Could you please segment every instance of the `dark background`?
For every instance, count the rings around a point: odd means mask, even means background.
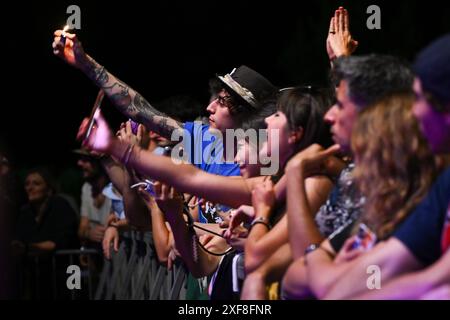
[[[244,63],[257,70],[279,86],[289,86],[301,83],[326,83],[328,68],[325,43],[330,18],[337,7],[342,4],[350,11],[352,35],[361,43],[356,54],[376,52],[394,54],[412,60],[418,51],[436,37],[450,31],[450,9],[441,1],[331,1],[326,0],[304,1],[178,1],[70,1],[28,3],[20,1],[1,4],[2,50],[6,55],[1,61],[2,92],[0,148],[5,149],[12,162],[20,169],[39,164],[48,164],[58,173],[74,166],[77,158],[70,151],[79,146],[74,138],[81,119],[89,113],[98,91],[82,73],[66,65],[52,54],[53,31],[66,25],[66,8],[73,3],[81,6],[81,30],[77,31],[86,51],[111,72],[137,90],[152,103],[174,94],[191,94],[206,106],[208,97],[208,79],[216,73],[225,73]],[[366,26],[367,15],[366,8],[374,3],[381,7],[381,30],[368,30]],[[104,108],[108,118],[116,125],[123,119],[107,101]]]

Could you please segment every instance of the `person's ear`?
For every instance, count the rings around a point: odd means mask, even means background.
[[[302,127],[300,127],[296,129],[291,131],[289,136],[288,141],[291,144],[296,144],[302,139],[304,131]]]

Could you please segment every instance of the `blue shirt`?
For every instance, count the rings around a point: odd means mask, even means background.
[[[439,176],[424,199],[411,213],[407,218],[394,233],[394,237],[401,241],[420,262],[427,266],[439,259],[442,254],[441,247],[441,241],[447,210],[450,203],[450,167]]]
[[[224,176],[239,176],[240,174],[239,166],[234,162],[225,162],[223,152],[223,140],[209,130],[210,127],[199,122],[186,122],[184,125],[185,132],[183,138],[183,147],[185,152],[187,152],[189,162],[204,171],[213,174]],[[204,223],[208,222],[202,211],[201,207],[199,207],[199,221]]]

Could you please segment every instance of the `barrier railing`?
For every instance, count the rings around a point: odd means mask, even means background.
[[[186,298],[187,277],[188,273],[183,264],[179,262],[175,263],[171,271],[159,263],[156,252],[154,248],[152,234],[149,232],[144,233],[140,232],[132,231],[123,234],[118,252],[112,251],[111,260],[105,259],[103,269],[100,275],[99,281],[94,299],[99,300],[103,299],[108,300],[142,300],[146,299],[155,300],[182,300]]]

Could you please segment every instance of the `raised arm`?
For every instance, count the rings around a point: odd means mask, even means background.
[[[262,224],[255,224],[250,233],[246,246],[246,261],[245,263],[247,272],[251,272],[267,259],[282,245],[289,241],[290,233],[290,227],[291,221],[289,215],[285,215],[270,231]],[[304,193],[305,201],[308,202],[312,212],[316,212],[325,200],[332,185],[327,178],[318,176],[306,179]],[[253,202],[256,213],[255,220],[262,217],[265,222],[269,219],[270,213],[269,209],[260,208],[256,209],[257,207],[261,207],[262,200],[257,200]],[[298,237],[302,235],[299,230],[296,230],[293,236]],[[259,189],[253,189],[254,196],[258,193]],[[315,223],[311,216],[312,223]]]
[[[136,146],[131,149],[129,144],[121,142],[113,136],[107,124],[100,115],[97,119],[97,126],[93,131],[88,140],[84,142],[86,146],[99,152],[109,154],[116,158],[126,162],[127,166],[135,168],[139,172],[148,176],[154,179],[173,186],[181,192],[185,192],[202,197],[214,203],[219,203],[233,207],[237,207],[244,203],[251,203],[251,190],[243,177],[226,177],[207,173],[190,164],[176,164],[171,158],[155,155]],[[87,118],[80,127],[79,136],[83,136],[87,128]]]
[[[61,40],[62,30],[57,30],[54,34],[53,50],[54,54],[69,64],[81,70],[94,84],[103,89],[105,93],[120,112],[137,122],[144,124],[147,129],[154,131],[164,137],[170,139],[172,133],[175,129],[182,128],[182,123],[176,121],[157,110],[138,93],[106,70],[106,69],[85,53],[80,41],[75,34],[66,33],[66,38],[65,45]]]
[[[174,188],[163,184],[159,184],[155,186],[155,198],[159,207],[164,214],[167,221],[170,225],[175,242],[176,249],[180,254],[182,259],[194,277],[201,277],[211,275],[217,268],[221,257],[209,254],[202,250],[197,243],[198,239],[193,229],[188,228],[182,214],[183,200],[181,194],[177,193]],[[228,247],[225,241],[218,237],[214,237],[205,247],[214,252],[224,252]]]
[[[339,7],[330,21],[329,31],[326,43],[327,52],[331,65],[332,65],[334,59],[343,56],[348,56],[352,54],[356,49],[358,45],[358,41],[354,40],[350,32],[349,23],[349,18],[348,11],[342,7]]]
[[[289,239],[294,260],[303,256],[308,245],[321,243],[323,238],[314,220],[314,216],[323,202],[325,202],[332,187],[331,181],[326,176],[317,176],[313,179],[307,177],[315,167],[319,167],[337,150],[337,146],[331,147],[325,151],[320,145],[313,145],[299,153],[289,161],[286,169],[288,190],[287,195],[287,205],[289,221]],[[315,199],[315,204],[310,200]],[[308,187],[306,181],[311,185]]]

